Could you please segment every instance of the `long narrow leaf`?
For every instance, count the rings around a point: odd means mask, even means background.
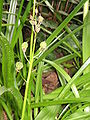
[[[86,1],[87,0],[82,0],[76,7],[69,15],[57,28],[52,34],[52,35],[49,36],[47,40],[47,44],[49,44],[61,31],[67,24],[74,16],[80,9]]]
[[[90,31],[89,33],[90,29],[90,23],[89,25],[83,28],[83,62],[87,61],[85,60],[88,59],[90,56]],[[90,21],[90,11],[88,10],[89,8],[89,1],[86,2],[87,6],[85,4],[84,11],[84,24],[85,24]],[[90,72],[90,64],[84,72],[84,74],[88,72]]]
[[[28,15],[28,14],[30,11],[32,3],[32,0],[30,0],[27,6],[23,16],[21,20],[21,24],[19,26],[17,30],[14,34],[11,42],[12,48],[14,48],[14,47],[17,42],[19,35],[20,30],[21,31],[24,24]],[[16,27],[17,27],[17,26],[16,25]]]
[[[12,14],[8,14],[8,17],[7,24],[15,24],[15,16],[17,3],[17,0],[11,0],[10,5],[9,12],[13,13],[13,16]],[[9,42],[11,42],[12,37],[14,28],[14,26],[7,26],[6,31],[6,36]]]
[[[57,72],[59,72],[64,76],[68,83],[71,79],[71,78],[62,68],[62,67],[53,62],[48,60],[43,60],[46,62],[50,64],[57,70],[59,71]],[[74,94],[78,99],[79,95],[79,94],[77,90],[75,85],[73,84],[71,87]]]
[[[1,34],[2,22],[2,14],[3,4],[3,0],[1,0],[0,3],[0,32]]]
[[[8,41],[6,40],[8,39],[2,38],[0,36],[0,43],[2,46],[2,55],[3,53],[2,62],[2,68],[4,83],[5,87],[10,88],[8,87],[13,87],[15,84],[14,85],[15,81],[15,73],[14,58],[14,54],[12,49]]]

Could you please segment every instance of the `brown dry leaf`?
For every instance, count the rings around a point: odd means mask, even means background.
[[[51,92],[58,87],[59,84],[58,79],[56,72],[49,72],[45,74],[43,74],[42,79],[42,83],[44,92],[46,93],[50,93]]]

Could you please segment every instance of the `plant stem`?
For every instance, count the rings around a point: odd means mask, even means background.
[[[31,73],[32,72],[32,65],[33,65],[33,55],[34,55],[34,52],[33,52],[35,48],[35,44],[36,42],[35,41],[36,41],[36,36],[34,37],[34,45],[33,45],[33,31],[34,31],[32,26],[32,34],[31,34],[31,44],[30,44],[31,46],[30,46],[30,66],[29,66],[29,72],[28,72],[27,83],[26,82],[25,97],[24,97],[23,110],[22,110],[22,117],[21,117],[21,120],[24,120],[24,116],[25,116],[26,102],[27,101],[27,96],[28,96],[29,82],[30,81]],[[35,15],[35,0],[33,1],[33,20]],[[30,112],[31,113],[31,111]],[[34,46],[34,47],[33,47]],[[30,86],[31,87],[31,86]],[[30,104],[30,103],[29,104]],[[31,110],[31,109],[30,109]]]

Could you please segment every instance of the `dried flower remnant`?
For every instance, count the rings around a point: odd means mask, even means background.
[[[16,65],[16,71],[19,72],[23,67],[23,63],[21,62],[17,62]]]
[[[46,49],[47,45],[45,41],[44,41],[40,43],[40,47],[39,50],[42,51]]]
[[[31,16],[30,14],[30,22],[32,26],[36,25],[37,23],[33,18],[32,14]]]
[[[40,26],[43,20],[43,18],[44,17],[40,16],[38,18],[38,24],[35,25],[35,31],[38,33],[40,30]]]
[[[38,13],[38,9],[36,7],[35,12],[37,16]]]
[[[30,20],[33,20],[33,16],[31,14],[30,16]]]
[[[40,30],[40,26],[44,18],[40,15],[41,16],[39,16],[37,21],[34,19],[32,15],[30,15],[30,22],[33,27],[33,31],[36,32],[37,34]],[[36,8],[36,13],[38,13],[37,9]],[[35,31],[34,30],[35,28]]]
[[[44,18],[41,16],[39,16],[38,19],[39,24],[41,24]]]
[[[24,53],[25,53],[28,47],[28,43],[26,42],[25,41],[22,45],[22,49]]]
[[[40,30],[40,24],[37,24],[35,27],[35,31],[38,33]]]

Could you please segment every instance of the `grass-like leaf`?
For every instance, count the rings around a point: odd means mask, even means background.
[[[5,87],[7,87],[7,88],[15,86],[14,82],[15,84],[15,73],[14,58],[14,54],[12,49],[9,43],[6,38],[2,37],[0,37],[0,43],[2,46],[2,55],[3,53],[2,62],[2,67],[3,77],[4,81],[3,82]]]
[[[60,106],[56,105],[58,106],[54,106],[50,107],[50,106],[43,108],[36,118],[34,119],[37,120],[55,120],[56,113],[57,114],[60,110]]]
[[[17,1],[15,0],[11,0],[10,5],[9,12],[13,13],[13,16],[12,14],[8,14],[8,17],[7,24],[15,24],[15,15],[16,11]],[[7,26],[6,31],[6,36],[9,42],[11,42],[12,37],[14,28],[14,26]]]
[[[1,34],[2,22],[2,12],[3,4],[3,0],[1,0],[0,5],[0,32]]]
[[[15,101],[14,100],[16,107],[17,105],[18,110],[17,108],[17,112],[20,118],[21,114],[23,101],[22,97],[19,91],[14,87],[8,88],[7,90],[7,88],[3,86],[1,87],[0,88],[0,96],[1,96],[6,93],[10,93],[13,97]],[[13,101],[12,100],[12,102],[13,102]],[[1,103],[2,103],[2,102],[1,101]]]
[[[19,33],[22,29],[25,22],[27,18],[28,14],[30,11],[32,4],[32,0],[30,0],[27,6],[23,16],[21,19],[21,23],[18,28],[17,31],[15,30],[14,35],[13,35],[11,43],[12,47],[13,49],[14,47],[17,42],[19,35]],[[16,30],[18,21],[19,18],[17,18],[16,28],[15,28]],[[17,16],[19,17],[19,15]],[[19,14],[20,14],[20,13],[19,12]]]
[[[87,61],[85,60],[88,59],[90,56],[90,32],[89,34],[90,28],[90,23],[89,25],[83,28],[83,62]],[[89,1],[87,0],[87,1],[84,6],[84,24],[85,24],[90,21],[90,11],[88,10],[89,8]],[[90,64],[84,72],[84,74],[88,72],[90,72]]]

